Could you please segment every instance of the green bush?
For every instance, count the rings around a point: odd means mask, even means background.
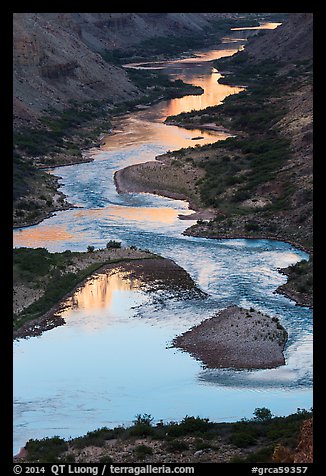
[[[260,407],[262,408],[256,408],[254,412],[254,419],[259,422],[264,422],[269,421],[271,420],[273,415],[272,414],[271,410],[265,407]],[[279,324],[277,321],[277,325]],[[283,329],[282,326],[280,328]],[[279,328],[278,326],[276,327]]]
[[[113,461],[112,457],[108,455],[106,455],[102,456],[99,460],[99,463],[113,463]]]
[[[255,222],[248,222],[250,223],[246,223],[244,229],[245,227],[245,230],[249,232],[253,231],[254,232],[259,230],[260,228],[259,224]]]
[[[135,447],[134,452],[138,458],[143,459],[147,456],[153,454],[153,452],[152,448],[146,445],[142,444]]]
[[[73,441],[73,446],[76,448],[84,448],[88,446],[103,447],[107,440],[114,439],[117,435],[116,429],[110,429],[105,427],[92,431],[88,432],[87,434],[81,437],[75,438]]]
[[[195,417],[191,416],[187,416],[179,423],[170,423],[167,428],[167,434],[173,437],[194,434],[201,434],[206,433],[213,428],[214,424],[205,418]]]
[[[174,453],[175,452],[180,452],[185,451],[189,449],[189,445],[186,442],[178,440],[174,440],[167,442],[165,446],[166,451]]]
[[[36,440],[32,439],[28,441],[25,447],[28,453],[28,457],[30,461],[35,461],[43,463],[47,462],[50,463],[57,462],[59,457],[63,452],[67,451],[68,447],[67,443],[61,438],[57,436],[50,438],[45,438],[40,440]]]
[[[107,242],[106,247],[107,249],[120,248],[121,248],[121,242],[120,242],[113,240],[109,240],[111,241]]]
[[[243,462],[250,463],[259,463],[272,462],[272,457],[274,450],[274,446],[269,446],[262,448],[253,453],[250,453],[243,461]]]
[[[230,443],[238,447],[243,448],[254,445],[255,444],[257,440],[254,436],[249,433],[241,432],[237,432],[230,436],[230,440],[229,438]]]
[[[153,418],[148,414],[138,414],[133,422],[134,424],[133,426],[129,428],[129,432],[128,430],[130,436],[136,436],[140,437],[152,435],[154,432],[152,425]]]

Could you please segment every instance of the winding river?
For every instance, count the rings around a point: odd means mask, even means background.
[[[89,281],[72,299],[64,314],[66,325],[52,329],[41,336],[14,341],[14,454],[30,439],[58,435],[66,438],[78,436],[102,426],[129,425],[137,414],[149,413],[157,420],[180,420],[186,415],[207,417],[215,421],[234,421],[251,416],[256,407],[268,407],[276,415],[286,415],[300,408],[309,409],[312,405],[312,311],[274,292],[287,279],[277,269],[308,258],[307,254],[287,243],[268,240],[225,239],[216,240],[183,236],[182,232],[194,222],[177,218],[179,214],[191,214],[187,203],[149,194],[117,194],[113,180],[113,172],[128,165],[147,161],[166,151],[225,139],[227,135],[223,132],[191,130],[162,123],[168,115],[218,104],[228,95],[237,93],[242,89],[218,84],[220,73],[212,67],[210,60],[231,54],[243,47],[245,31],[237,31],[218,49],[202,52],[191,58],[143,66],[161,68],[174,78],[180,78],[204,88],[204,94],[165,101],[115,119],[112,134],[107,135],[101,148],[90,151],[95,161],[51,170],[59,177],[62,190],[77,208],[59,212],[38,225],[14,230],[14,246],[45,247],[51,251],[77,250],[84,252],[89,244],[103,248],[110,239],[121,241],[126,246],[134,245],[172,259],[187,271],[201,289],[209,294],[206,300],[183,300],[172,297],[161,302],[144,293],[136,280],[128,279],[116,270]],[[277,316],[290,335],[285,351],[286,365],[275,369],[244,371],[228,369],[207,370],[189,355],[169,346],[174,337],[217,311],[231,304],[255,308],[272,316]]]

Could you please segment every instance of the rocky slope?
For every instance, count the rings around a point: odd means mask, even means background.
[[[58,192],[56,180],[38,169],[51,166],[73,164],[91,159],[82,155],[81,150],[97,144],[99,135],[110,130],[110,116],[139,103],[154,100],[151,84],[141,85],[126,72],[112,52],[121,51],[129,58],[133,57],[135,44],[146,59],[149,50],[142,47],[142,42],[155,38],[159,40],[155,52],[162,46],[162,38],[178,42],[182,38],[182,45],[206,34],[208,28],[214,24],[215,18],[227,18],[229,14],[171,13],[155,14],[143,13],[15,13],[13,17],[13,111],[14,133],[14,226],[24,226],[37,223],[49,216],[55,211],[70,207],[63,195]],[[178,96],[190,93],[186,85],[179,86],[163,81],[156,89],[157,98],[165,94]]]
[[[292,62],[298,60],[302,61],[311,60],[313,53],[313,13],[297,13],[295,14],[290,14],[287,21],[274,30],[270,30],[267,34],[263,34],[252,38],[246,48],[246,51],[253,61],[259,61],[267,59],[276,59],[285,62]]]
[[[313,418],[305,420],[301,428],[299,438],[299,442],[297,446],[294,450],[285,446],[281,445],[276,445],[273,455],[273,462],[278,463],[293,463],[297,464],[308,463],[313,463]]]
[[[105,99],[113,102],[126,99],[137,92],[135,87],[130,82],[122,69],[105,62],[99,54],[88,47],[83,40],[81,27],[66,14],[37,14],[19,13],[14,15],[13,31],[14,39],[13,61],[14,65],[14,124],[19,125],[34,122],[48,106],[61,109],[68,105],[69,101],[74,100],[80,101]]]
[[[62,109],[72,101],[104,100],[115,104],[137,96],[139,92],[122,68],[103,60],[102,56],[103,52],[117,49],[127,49],[140,42],[153,37],[197,34],[206,30],[214,19],[227,16],[227,14],[174,13],[15,13],[13,19],[13,48],[14,122],[16,126],[35,123],[38,117],[50,106],[56,109]]]

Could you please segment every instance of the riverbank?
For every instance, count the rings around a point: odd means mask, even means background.
[[[286,283],[278,288],[277,292],[282,294],[295,301],[299,305],[313,308],[313,258],[311,255],[308,261],[301,261],[294,265],[278,270],[289,278]]]
[[[126,428],[121,426],[111,429],[105,427],[89,432],[85,435],[66,441],[58,437],[29,440],[14,459],[14,463],[40,462],[59,463],[205,463],[313,463],[312,414],[307,411],[298,409],[297,413],[284,417],[273,417],[267,408],[259,408],[254,411],[255,418],[232,423],[217,423],[205,418],[186,416],[181,422],[159,422],[154,424],[151,415],[137,415],[132,426]]]
[[[91,275],[105,266],[112,266],[117,263],[126,260],[134,260],[156,257],[152,254],[144,251],[135,250],[128,248],[106,249],[83,252],[72,252],[68,250],[62,253],[49,253],[45,248],[18,248],[13,251],[13,301],[14,323],[14,338],[26,337],[35,335],[39,335],[43,332],[56,326],[64,324],[64,320],[57,316],[58,312],[62,309],[62,302],[80,285]]]
[[[59,189],[58,177],[47,174],[46,170],[50,168],[74,165],[94,161],[90,150],[100,147],[103,136],[111,132],[111,118],[142,108],[146,108],[162,100],[181,97],[187,95],[199,95],[203,93],[203,89],[184,82],[180,80],[173,81],[161,73],[141,71],[130,73],[130,80],[137,85],[139,94],[133,99],[113,105],[98,101],[82,104],[77,104],[65,109],[62,113],[52,111],[51,116],[47,115],[43,116],[35,128],[25,128],[14,131],[14,191],[13,224],[15,228],[34,225],[53,215],[57,211],[70,209],[74,206],[68,202],[65,196]]]
[[[137,165],[128,171],[124,177],[137,182],[138,192],[146,185],[146,191],[159,193],[166,196],[177,196],[178,192],[192,207],[213,210],[209,221],[199,218],[197,223],[186,230],[184,235],[217,239],[243,238],[248,239],[269,239],[287,242],[313,255],[312,164],[312,63],[312,56],[302,61],[300,52],[294,51],[283,63],[276,57],[270,61],[250,56],[252,41],[244,50],[231,57],[217,60],[215,66],[229,71],[218,81],[224,84],[246,84],[246,89],[238,95],[228,96],[221,105],[168,117],[166,123],[197,129],[206,125],[231,132],[234,136],[222,141],[200,147],[182,149],[166,153],[156,158],[164,167],[155,166],[159,173],[150,172],[150,167],[142,166],[137,172]],[[292,273],[293,283],[284,285],[277,290],[302,305],[312,305],[312,268],[306,272],[306,284]],[[298,25],[302,29],[307,45],[311,40],[310,23],[305,24],[305,19],[301,16]],[[280,27],[272,34],[276,38],[279,31],[286,48],[286,41]],[[253,42],[258,47],[261,41],[266,45],[267,33],[263,39],[257,38]],[[290,21],[285,30],[293,28]],[[295,278],[298,284],[292,287]],[[273,49],[267,53],[273,54]],[[133,186],[129,183],[126,188]]]
[[[266,239],[286,242],[307,253],[312,256],[313,252],[309,242],[305,241],[304,228],[296,227],[288,213],[260,214],[256,211],[251,213],[248,208],[243,214],[239,211],[230,218],[223,210],[205,206],[200,195],[199,183],[205,175],[202,169],[195,166],[189,158],[196,156],[198,161],[215,153],[209,150],[191,149],[186,149],[161,155],[154,161],[133,165],[117,171],[114,176],[115,185],[119,193],[140,193],[144,192],[156,194],[175,199],[186,200],[189,204],[189,208],[196,212],[189,215],[179,215],[179,219],[185,219],[197,220],[196,224],[186,229],[182,234],[189,236],[212,239],[250,239],[255,240]],[[313,301],[313,290],[311,285],[313,272],[311,263],[304,271],[305,261],[298,265],[300,272],[295,274],[295,267],[291,267],[290,271],[280,270],[284,274],[291,275],[291,280],[279,287],[276,291],[287,296],[299,305],[312,307]],[[258,200],[252,204],[257,205]]]
[[[111,274],[120,273],[124,276],[137,281],[139,289],[148,292],[155,293],[160,292],[161,296],[170,295],[184,299],[191,297],[205,298],[205,294],[196,285],[188,273],[170,259],[163,258],[148,251],[139,250],[135,247],[127,248],[114,247],[107,249],[103,249],[85,252],[76,252],[66,251],[62,253],[50,253],[41,248],[36,249],[22,248],[14,250],[13,308],[14,314],[14,339],[40,335],[47,330],[66,323],[60,314],[67,305],[67,299],[88,282],[100,274]]]
[[[114,180],[118,193],[150,193],[178,200],[186,200],[189,204],[189,208],[196,212],[190,215],[179,215],[179,219],[188,219],[193,220],[195,219],[208,220],[212,219],[217,215],[215,210],[204,207],[201,201],[196,183],[203,175],[200,170],[195,171],[186,164],[182,165],[176,163],[171,157],[165,154],[156,158],[156,161],[151,161],[144,163],[129,166],[123,169],[116,171],[114,175]]]
[[[205,367],[210,368],[258,369],[269,368],[274,368],[285,364],[283,352],[287,337],[287,333],[276,318],[272,318],[252,309],[248,310],[232,306],[221,311],[213,317],[206,320],[174,339],[172,345],[189,353],[198,360],[202,362]]]

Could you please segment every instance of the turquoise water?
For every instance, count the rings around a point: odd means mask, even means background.
[[[178,420],[187,415],[206,417],[218,421],[232,421],[251,416],[256,407],[268,407],[275,415],[285,415],[312,406],[312,310],[299,306],[284,296],[275,293],[276,288],[287,280],[278,269],[308,258],[307,254],[286,243],[268,240],[215,240],[183,236],[182,232],[194,221],[178,220],[178,213],[191,214],[186,202],[145,194],[118,194],[113,183],[113,172],[127,165],[152,160],[157,155],[182,144],[194,145],[193,137],[199,132],[164,125],[162,121],[170,110],[179,106],[166,101],[144,110],[116,119],[114,134],[106,137],[104,147],[93,151],[95,162],[57,168],[51,172],[61,177],[62,190],[77,208],[57,213],[37,226],[14,230],[15,246],[44,246],[51,251],[86,250],[89,244],[103,248],[110,239],[153,251],[172,259],[189,273],[199,287],[208,294],[206,299],[157,298],[143,293],[136,282],[126,285],[119,272],[93,280],[75,306],[63,312],[67,325],[46,332],[41,336],[14,342],[14,453],[29,439],[57,435],[64,437],[76,436],[105,425],[130,424],[137,413],[149,413],[157,420]],[[277,316],[290,335],[285,351],[286,365],[276,369],[241,371],[228,369],[208,370],[186,353],[169,346],[173,338],[226,306],[235,304],[248,308],[252,306],[272,316]],[[170,65],[168,71],[176,77],[186,76],[193,84],[207,82],[205,93],[216,100],[215,91],[219,86],[208,61],[201,63],[183,63]],[[204,132],[205,141],[223,139],[226,134]]]

